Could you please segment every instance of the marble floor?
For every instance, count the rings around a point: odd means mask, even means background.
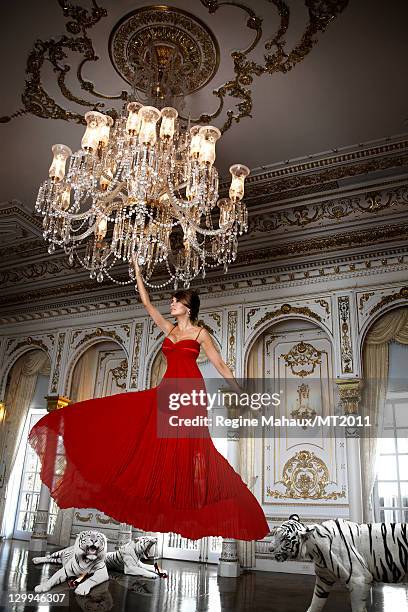
[[[312,576],[254,571],[246,571],[238,578],[218,578],[216,565],[161,559],[158,564],[169,573],[168,577],[154,580],[126,576],[112,572],[109,582],[94,588],[88,597],[78,596],[64,583],[53,589],[51,593],[65,593],[65,604],[36,606],[19,605],[7,603],[7,592],[32,592],[41,579],[57,571],[59,566],[53,565],[33,565],[31,558],[40,554],[29,551],[29,543],[20,541],[7,541],[0,544],[0,575],[3,611],[37,610],[44,612],[111,611],[156,612],[234,612],[243,610],[261,612],[306,612],[312,593],[314,580]],[[368,612],[408,612],[408,585],[378,585],[373,590]],[[348,593],[336,586],[326,605],[327,612],[350,612]]]

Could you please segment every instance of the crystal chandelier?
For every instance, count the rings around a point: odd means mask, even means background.
[[[203,279],[207,269],[223,265],[225,273],[237,254],[238,236],[248,229],[246,205],[243,201],[245,177],[250,173],[246,166],[237,164],[230,167],[231,179],[228,198],[218,198],[218,173],[214,164],[216,143],[222,134],[215,126],[183,125],[175,108],[168,106],[161,109],[134,101],[127,104],[116,119],[95,110],[85,113],[86,129],[81,142],[81,149],[74,153],[65,145],[57,144],[52,147],[53,157],[48,179],[40,185],[35,210],[43,215],[43,236],[49,243],[48,253],[52,254],[57,246],[63,248],[72,266],[75,256],[99,283],[106,277],[119,285],[135,282],[131,256],[135,253],[146,284],[151,287],[164,287],[172,283],[176,290],[181,282],[186,289],[201,272]],[[112,277],[111,272],[117,260],[127,262],[130,280],[123,282]],[[158,285],[149,282],[157,266],[167,270],[166,280]]]

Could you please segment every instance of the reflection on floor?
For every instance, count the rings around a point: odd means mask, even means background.
[[[70,612],[84,610],[90,611],[185,612],[234,612],[243,610],[261,612],[305,612],[311,599],[314,580],[313,576],[305,576],[255,571],[245,571],[238,579],[217,577],[217,565],[178,561],[163,559],[158,564],[169,573],[169,577],[153,580],[126,576],[112,572],[109,582],[94,588],[88,597],[77,596],[66,582],[53,589],[51,593],[65,593]],[[60,566],[51,565],[35,566],[30,560],[39,553],[30,552],[28,543],[19,541],[6,541],[0,545],[0,576],[1,592],[32,592],[41,579],[53,574]],[[378,585],[373,590],[368,612],[408,612],[408,585]],[[329,598],[326,608],[327,612],[350,612],[348,593],[337,586]],[[68,605],[38,607],[41,612],[68,612]],[[37,608],[7,605],[0,608],[5,611],[35,610]]]

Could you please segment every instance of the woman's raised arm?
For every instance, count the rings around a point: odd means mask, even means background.
[[[151,303],[149,295],[144,285],[142,277],[139,266],[137,260],[135,252],[132,256],[132,262],[133,262],[136,280],[139,293],[142,303],[146,310],[153,320],[163,332],[167,334],[172,329],[174,325],[169,321],[163,317],[163,316],[153,304]]]

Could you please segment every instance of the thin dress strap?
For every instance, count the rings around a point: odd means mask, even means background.
[[[199,335],[201,332],[203,328],[201,326],[201,328],[196,337],[196,341],[197,340]]]
[[[173,325],[173,327],[167,335],[166,337],[167,337],[171,334],[173,330],[176,326],[176,325],[177,324]]]

